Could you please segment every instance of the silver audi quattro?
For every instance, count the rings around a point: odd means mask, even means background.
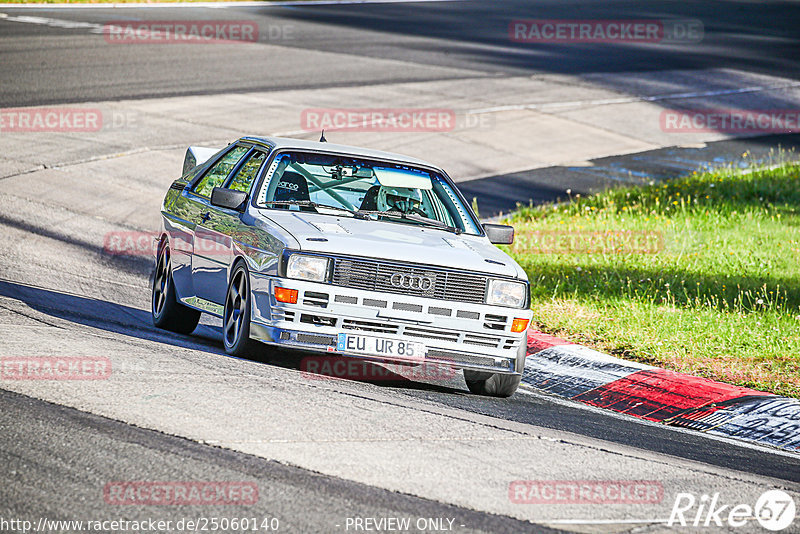
[[[182,177],[171,184],[163,203],[152,289],[152,316],[155,326],[186,335],[196,328],[202,311],[221,318],[225,351],[232,355],[246,356],[256,343],[404,365],[439,365],[462,370],[468,387],[474,393],[506,397],[513,394],[520,382],[526,355],[526,333],[531,317],[527,276],[518,264],[493,244],[512,244],[513,227],[481,223],[445,171],[420,160],[395,154],[327,143],[281,138],[244,137],[220,150],[192,147],[187,150]]]

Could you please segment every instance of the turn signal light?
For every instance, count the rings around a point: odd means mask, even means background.
[[[298,299],[298,292],[297,290],[280,287],[274,287],[274,293],[276,300],[280,302],[292,304],[296,304]]]
[[[515,318],[512,323],[511,332],[518,333],[525,331],[528,327],[529,321],[528,319],[519,318]]]

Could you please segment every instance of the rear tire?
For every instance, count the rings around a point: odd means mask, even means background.
[[[201,316],[201,312],[183,305],[176,299],[176,295],[171,266],[171,252],[166,242],[161,245],[157,258],[155,273],[153,280],[151,304],[151,314],[153,323],[156,327],[177,333],[189,335],[196,328]]]
[[[251,297],[248,271],[242,263],[233,268],[226,294],[223,318],[223,339],[226,352],[232,356],[243,357],[254,355],[258,344],[259,343],[250,339]]]

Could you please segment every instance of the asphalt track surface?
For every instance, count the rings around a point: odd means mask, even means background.
[[[82,412],[0,390],[3,409],[0,415],[0,427],[4,429],[2,459],[15,483],[4,485],[0,493],[6,509],[19,510],[34,508],[38,515],[56,520],[63,517],[76,517],[75,502],[79,500],[89,504],[80,511],[80,517],[118,518],[105,501],[97,498],[98,489],[109,481],[103,476],[109,472],[134,471],[144,480],[179,479],[184,480],[245,480],[255,482],[259,487],[258,505],[240,507],[241,517],[278,518],[281,531],[322,532],[332,530],[331,518],[340,518],[341,524],[356,510],[373,517],[452,517],[457,525],[470,525],[464,532],[519,532],[531,528],[529,523],[501,516],[477,512],[321,475],[300,469],[130,426]],[[140,511],[126,517],[131,521],[177,521],[182,518],[223,517],[232,513],[223,506],[183,506],[179,514],[168,508]],[[34,432],[39,438],[31,442],[30,437]],[[19,421],[25,421],[24,427],[17,426]],[[538,527],[543,532],[555,530]]]
[[[319,435],[305,443],[297,436],[341,427],[325,418],[352,412],[355,422],[382,425],[395,416],[401,426],[407,413],[434,424],[430,432],[455,441],[458,425],[501,430],[555,447],[516,478],[563,479],[573,453],[572,478],[652,476],[663,481],[671,497],[678,491],[707,492],[718,486],[800,489],[800,457],[712,438],[590,409],[533,392],[521,392],[507,401],[470,396],[459,376],[447,382],[375,381],[326,381],[323,388],[302,380],[299,356],[281,353],[241,360],[225,357],[217,324],[207,320],[193,336],[172,336],[153,328],[147,311],[150,259],[109,256],[93,238],[153,204],[136,200],[142,192],[162,196],[162,183],[118,184],[128,178],[81,176],[59,195],[40,194],[58,183],[30,184],[19,176],[2,181],[0,216],[0,346],[3,356],[101,354],[111,357],[122,373],[109,389],[4,382],[0,397],[0,517],[95,519],[241,515],[228,509],[108,507],[102,500],[102,485],[113,480],[252,480],[258,483],[262,500],[245,514],[279,516],[287,532],[340,532],[347,517],[451,517],[462,531],[507,532],[544,531],[546,524],[569,530],[656,532],[663,524],[625,525],[616,509],[590,509],[584,514],[613,524],[556,524],[581,513],[504,513],[505,504],[476,505],[462,494],[482,493],[479,465],[502,465],[519,459],[503,445],[476,449],[461,462],[418,462],[452,486],[453,500],[443,498],[429,479],[408,490],[401,479],[417,480],[409,459],[390,447],[377,483],[367,472],[372,444],[346,441],[337,452],[364,461],[364,466],[313,458],[331,453]],[[261,27],[292,28],[280,40],[286,51],[281,57],[267,56],[257,48],[108,46],[84,29],[0,20],[0,107],[166,96],[386,84],[402,81],[495,77],[546,72],[565,74],[686,68],[725,67],[798,79],[800,7],[794,2],[634,3],[436,2],[421,4],[240,8],[228,10],[184,9],[41,9],[23,14],[99,24],[118,19],[257,18]],[[535,51],[507,42],[509,18],[616,18],[690,17],[703,20],[707,38],[695,48],[551,46]],[[224,438],[228,424],[232,433],[241,426],[287,427],[288,443],[308,451],[307,456],[281,452],[278,438],[267,453]],[[288,412],[269,412],[285,398],[307,398],[310,404],[295,408],[309,418],[305,423]],[[333,50],[354,57],[351,63],[330,65],[324,53]],[[370,57],[397,61],[378,70],[368,69]],[[442,454],[442,445],[429,436],[420,442]],[[24,10],[5,5],[0,11],[14,17]],[[237,390],[253,395],[238,407]],[[367,427],[351,429],[354,435],[369,434]],[[496,209],[508,209],[504,199]]]
[[[111,46],[84,30],[0,21],[0,48],[4,74],[0,83],[0,107],[244,91],[352,86],[463,77],[466,84],[474,76],[500,77],[520,74],[559,73],[574,75],[585,73],[717,68],[738,69],[758,73],[775,73],[798,80],[797,51],[800,47],[800,4],[789,1],[744,2],[734,1],[706,2],[605,2],[505,0],[501,2],[448,2],[241,8],[221,10],[195,9],[99,9],[85,10],[39,9],[24,15],[103,24],[115,21],[158,20],[246,20],[258,22],[262,41],[286,47],[279,56],[257,47]],[[703,42],[669,45],[550,44],[535,48],[509,41],[509,22],[516,19],[699,19],[706,33]],[[392,68],[371,69],[358,60],[373,58],[397,60]],[[331,65],[325,54],[307,55],[302,52],[341,52],[354,60]],[[24,11],[9,4],[2,11],[12,16]],[[680,92],[681,82],[675,79],[673,89]]]

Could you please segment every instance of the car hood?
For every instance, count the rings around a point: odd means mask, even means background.
[[[525,272],[505,253],[490,243],[486,237],[459,235],[442,230],[405,223],[354,219],[356,218],[272,210],[262,210],[262,215],[284,229],[296,239],[301,250],[336,255],[355,256],[421,264],[527,279]]]

